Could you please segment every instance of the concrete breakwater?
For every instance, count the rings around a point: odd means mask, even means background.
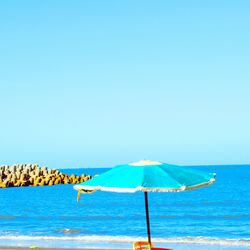
[[[45,167],[41,167],[37,164],[17,164],[13,165],[4,165],[0,166],[0,188],[14,187],[25,186],[39,186],[50,185],[48,186],[59,184],[75,184],[89,180],[92,176],[83,174],[80,177],[74,174],[70,175],[62,173],[58,170]]]

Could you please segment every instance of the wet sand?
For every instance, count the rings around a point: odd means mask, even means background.
[[[215,246],[199,245],[181,244],[179,245],[171,248],[174,250],[201,250],[199,249],[206,250],[247,250],[250,248],[246,247],[224,246]],[[28,250],[32,249],[39,250],[81,250],[79,249],[86,250],[131,250],[133,249],[132,245],[131,248],[107,248],[108,247],[100,248],[61,248],[53,247],[49,248],[35,247],[22,247],[4,246],[0,246],[0,250]]]

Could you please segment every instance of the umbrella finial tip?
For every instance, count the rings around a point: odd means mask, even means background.
[[[145,160],[141,160],[137,162],[130,163],[129,165],[132,166],[145,166],[149,165],[147,166],[154,165],[162,165],[162,163],[157,161],[147,160],[143,159]]]

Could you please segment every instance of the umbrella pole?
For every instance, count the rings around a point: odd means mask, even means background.
[[[148,205],[148,193],[146,192],[144,192],[145,203],[146,219],[147,225],[147,229],[148,241],[151,247],[151,241],[150,226],[149,214]]]

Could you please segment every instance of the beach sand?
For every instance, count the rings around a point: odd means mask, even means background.
[[[29,249],[29,250],[33,249],[40,250],[77,250],[81,249],[88,250],[103,250],[103,249],[99,249],[87,248],[89,249],[85,248],[38,248],[22,247],[12,247],[4,246],[0,246],[0,250],[25,250]],[[111,250],[125,250],[123,249],[109,249]],[[108,250],[108,249],[104,249],[106,250]]]
[[[168,245],[167,247],[172,249],[175,250],[220,250],[245,250],[249,249],[249,247],[245,247],[227,246],[212,245],[186,244],[179,244],[177,245]],[[0,246],[0,250],[26,250],[30,249],[43,250],[80,250],[78,249],[87,250],[131,250],[133,249],[131,245],[131,248],[106,248],[108,247],[100,248],[63,248],[53,247],[49,248],[35,247],[22,247],[4,246]]]

